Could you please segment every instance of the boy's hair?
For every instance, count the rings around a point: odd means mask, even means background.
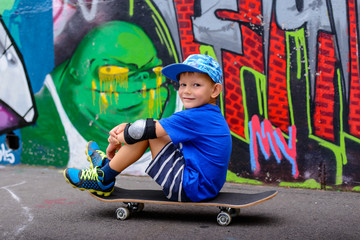
[[[215,84],[215,83],[209,75],[205,73],[197,72],[189,71],[185,71],[187,72],[182,72],[178,74],[178,81],[179,81],[182,74],[188,74],[192,75],[196,73],[198,73],[206,75],[209,79],[211,81]]]
[[[167,66],[162,69],[162,74],[167,77],[173,80],[178,82],[180,73],[187,72],[195,72],[204,73],[208,75],[213,81],[213,82],[223,84],[222,71],[220,66],[216,60],[210,56],[201,54],[194,54],[187,57],[183,63],[178,63],[172,64]]]

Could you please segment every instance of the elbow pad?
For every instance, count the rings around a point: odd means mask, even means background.
[[[136,121],[132,124],[128,123],[125,128],[124,131],[124,137],[127,144],[133,144],[144,140],[153,139],[157,137],[156,134],[155,122],[152,118],[148,118],[145,120],[146,119],[141,119]]]

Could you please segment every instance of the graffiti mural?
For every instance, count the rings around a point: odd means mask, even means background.
[[[46,164],[50,162],[57,166],[66,166],[85,167],[89,164],[84,156],[84,147],[89,140],[96,140],[102,149],[106,149],[108,132],[117,124],[123,122],[132,122],[137,119],[151,117],[157,119],[171,115],[176,109],[176,94],[174,86],[160,74],[162,66],[178,61],[178,56],[166,25],[151,2],[144,4],[141,9],[129,3],[116,1],[109,3],[94,1],[90,4],[86,4],[82,1],[75,2],[59,1],[53,1],[53,8],[55,68],[46,76],[43,87],[35,96],[39,111],[39,118],[35,127],[22,130],[23,145],[32,146],[29,151],[24,150],[22,156],[28,164]],[[146,167],[151,153],[147,153],[142,160],[132,167],[136,173]],[[47,155],[46,160],[41,157]]]
[[[35,122],[37,114],[33,98],[32,91],[29,84],[29,80],[27,74],[21,55],[18,50],[0,16],[0,50],[1,54],[0,59],[1,82],[0,99],[0,133],[1,133],[32,124]]]
[[[21,163],[43,165],[84,167],[88,164],[83,152],[87,141],[96,140],[102,148],[106,147],[107,133],[115,124],[148,117],[160,118],[168,116],[182,108],[176,96],[177,85],[161,75],[161,68],[168,64],[181,61],[191,54],[200,53],[211,55],[220,62],[224,73],[224,91],[218,103],[229,125],[233,138],[233,149],[229,167],[229,181],[249,182],[317,188],[340,188],[358,190],[360,185],[360,64],[359,60],[360,28],[360,0],[229,0],[225,1],[215,0],[126,0],[118,1],[78,0],[70,1],[54,0],[50,1],[38,1],[38,9],[46,5],[51,11],[43,21],[51,24],[51,45],[52,55],[47,55],[46,60],[52,64],[40,77],[32,78],[34,74],[40,75],[38,69],[28,67],[26,56],[37,56],[37,52],[28,47],[19,47],[18,56],[24,55],[23,71],[15,71],[29,74],[29,85],[35,91],[31,102],[36,102],[37,117],[35,125],[27,127],[20,124],[14,128],[21,128]],[[8,21],[2,24],[4,29],[25,24],[26,18],[22,21],[10,21],[15,12],[21,15],[24,0],[8,6]],[[3,91],[8,95],[0,95],[2,103],[8,102],[19,93],[19,84],[12,81],[10,86]],[[150,157],[148,153],[128,173],[141,174]],[[38,41],[48,46],[49,41],[42,36]],[[17,46],[23,46],[26,40],[18,38]],[[34,26],[29,31],[35,33],[42,30]],[[10,156],[11,152],[1,150],[2,156]],[[6,157],[7,161],[13,164],[12,158]],[[9,73],[10,69],[0,68]]]
[[[224,114],[232,131],[235,144],[229,169],[242,177],[248,177],[271,183],[282,182],[305,181],[311,179],[319,180],[319,166],[327,166],[327,177],[322,179],[331,185],[355,184],[359,182],[359,159],[356,154],[359,134],[358,102],[359,70],[358,28],[357,15],[360,5],[355,1],[252,1],[195,1],[193,8],[185,8],[179,3],[179,10],[188,9],[193,18],[184,20],[191,29],[194,39],[190,44],[206,45],[211,47],[222,64],[225,74],[225,92],[223,102]],[[210,28],[208,24],[210,18],[212,23]]]
[[[0,71],[1,75],[0,80],[1,85],[0,92],[0,134],[5,134],[0,137],[0,164],[19,164],[21,149],[19,149],[20,135],[18,129],[35,123],[38,115],[32,89],[30,82],[27,68],[22,54],[19,48],[19,33],[15,29],[17,28],[16,24],[7,24],[5,22],[9,23],[9,11],[16,3],[13,1],[7,1],[1,4],[0,11]],[[15,17],[12,19],[21,20],[21,17]]]

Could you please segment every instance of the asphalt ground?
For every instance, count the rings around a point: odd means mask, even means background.
[[[0,239],[208,239],[328,239],[360,239],[360,193],[314,190],[280,188],[267,186],[258,186],[226,183],[222,191],[250,193],[256,193],[269,190],[278,190],[279,194],[275,198],[252,207],[243,208],[239,216],[235,217],[229,226],[224,227],[217,224],[216,217],[219,211],[216,207],[208,207],[147,204],[142,212],[134,214],[127,220],[121,221],[116,219],[115,211],[123,203],[106,203],[96,200],[87,193],[73,188],[65,182],[62,173],[63,169],[18,166],[0,166]],[[160,189],[150,177],[121,176],[117,178],[117,186],[133,189]]]

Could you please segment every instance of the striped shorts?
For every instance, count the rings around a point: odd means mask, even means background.
[[[183,174],[185,165],[185,161],[183,155],[181,151],[181,146],[174,145],[172,142],[169,142],[158,154],[150,163],[145,172],[151,177],[161,186],[165,195],[169,200],[181,202],[186,202],[191,200],[186,196],[182,186],[183,180]]]

